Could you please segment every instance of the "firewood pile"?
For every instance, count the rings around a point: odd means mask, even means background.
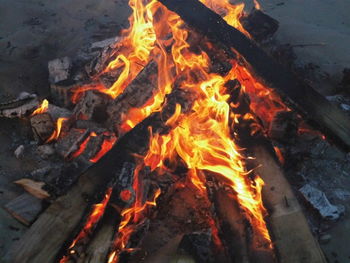
[[[350,123],[342,122],[348,118],[310,87],[282,68],[259,47],[259,43],[268,46],[271,38],[278,28],[278,22],[256,8],[244,15],[243,7],[217,1],[216,5],[202,5],[208,1],[186,0],[176,1],[163,0],[158,1],[135,1],[129,29],[122,32],[120,36],[95,43],[79,52],[75,58],[58,58],[48,63],[51,96],[43,101],[34,95],[22,93],[17,99],[0,106],[0,116],[8,118],[25,118],[30,125],[35,143],[29,146],[20,145],[15,152],[17,159],[26,154],[36,154],[42,165],[27,178],[16,181],[27,192],[6,205],[6,210],[30,228],[5,256],[8,262],[249,262],[326,262],[322,252],[309,227],[298,200],[287,180],[282,169],[286,149],[297,140],[324,140],[324,134],[334,141],[350,147]],[[308,203],[324,218],[334,220],[340,217],[344,210],[330,203],[324,194],[306,184],[300,191]]]

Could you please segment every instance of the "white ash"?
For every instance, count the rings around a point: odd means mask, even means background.
[[[52,60],[48,62],[49,78],[50,82],[54,84],[59,82],[62,81],[69,79],[70,73],[70,72],[72,65],[71,61],[69,57],[62,57],[64,58],[59,58]]]
[[[51,103],[50,103],[48,108],[48,112],[54,120],[58,120],[57,119],[62,117],[67,118],[71,117],[72,113],[72,112],[65,108],[60,107],[55,105]]]
[[[41,177],[45,176],[50,173],[50,172],[52,168],[51,166],[45,166],[45,167],[37,169],[31,172],[31,176],[35,177],[36,178],[43,178]]]
[[[37,147],[38,154],[39,154],[41,158],[46,159],[55,154],[55,150],[53,146],[51,145],[41,145]]]
[[[336,206],[331,204],[326,196],[323,192],[309,184],[307,184],[298,190],[303,194],[303,195],[308,202],[317,210],[324,219],[337,220],[341,215],[344,211],[343,210],[340,206]]]
[[[117,36],[115,37],[109,38],[101,41],[95,42],[91,44],[90,48],[92,51],[105,48],[114,44],[121,41],[121,37]]]
[[[24,145],[19,145],[21,146],[18,146],[14,152],[15,157],[18,159],[22,158],[24,154]]]

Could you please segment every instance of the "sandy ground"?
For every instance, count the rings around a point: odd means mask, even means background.
[[[342,76],[342,72],[345,67],[350,67],[350,18],[349,14],[350,6],[350,1],[344,0],[290,0],[286,1],[280,0],[259,0],[264,11],[280,22],[280,27],[276,34],[276,38],[280,43],[292,45],[297,56],[297,63],[301,65],[312,63],[320,67],[319,76],[325,81],[320,83],[317,89],[325,95],[329,95],[333,93]]]
[[[116,35],[122,27],[127,25],[127,18],[130,11],[126,4],[127,0],[63,0],[59,1],[21,0],[14,1],[8,0],[0,0],[0,102],[6,98],[15,96],[21,91],[35,92],[44,97],[48,94],[47,67],[47,62],[53,58],[72,55],[83,45]],[[275,38],[281,43],[295,45],[294,49],[298,57],[297,62],[301,65],[312,63],[320,67],[320,76],[324,84],[317,87],[319,91],[325,94],[331,94],[340,80],[343,67],[350,67],[350,0],[261,0],[262,9],[280,22],[280,27]],[[23,176],[34,168],[30,160],[18,160],[13,157],[13,150],[27,139],[26,131],[21,131],[18,121],[0,121],[0,206],[17,196],[22,190],[12,185],[12,181]],[[348,247],[350,238],[350,216],[347,216],[330,231],[333,238],[329,244],[323,247],[332,262],[345,263],[350,262]],[[0,256],[8,247],[12,241],[20,237],[25,228],[11,217],[2,209],[0,209]],[[251,7],[251,1],[246,0]]]

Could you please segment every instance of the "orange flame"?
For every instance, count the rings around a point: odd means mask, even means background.
[[[52,134],[47,140],[46,143],[53,141],[58,139],[60,135],[62,127],[62,123],[67,120],[68,120],[68,118],[60,117],[62,118],[58,118],[56,125],[56,129],[55,130]]]
[[[133,233],[136,225],[141,222],[140,219],[142,218],[141,215],[147,207],[152,206],[156,206],[156,201],[161,193],[160,189],[157,189],[154,195],[153,200],[144,202],[146,203],[140,205],[140,200],[136,200],[133,206],[129,208],[123,210],[121,214],[122,218],[121,222],[118,229],[118,236],[114,243],[114,250],[110,254],[108,258],[108,263],[117,263],[119,260],[119,256],[121,252],[126,251],[133,251],[133,248],[127,248],[127,245],[132,233]]]
[[[47,112],[49,104],[48,100],[46,99],[44,99],[41,104],[31,115],[32,116],[39,114],[41,114],[45,112]]]
[[[91,162],[95,163],[101,158],[112,148],[115,143],[117,139],[118,138],[114,136],[110,136],[110,137],[105,138],[101,146],[101,148],[94,157],[91,158],[90,161]]]

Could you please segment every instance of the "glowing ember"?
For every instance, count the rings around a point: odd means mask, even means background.
[[[44,99],[41,104],[31,115],[32,116],[39,114],[41,114],[45,112],[47,112],[49,104],[48,100]]]
[[[99,152],[93,157],[90,160],[90,162],[96,163],[99,159],[103,157],[105,153],[107,153],[113,146],[117,139],[115,136],[110,136],[106,138],[105,138],[101,146],[101,148]]]

